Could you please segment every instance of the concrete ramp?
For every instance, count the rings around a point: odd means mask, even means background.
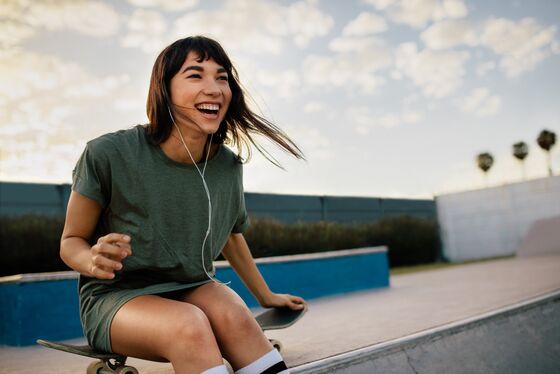
[[[267,331],[267,337],[281,341],[284,345],[283,356],[293,373],[411,373],[485,373],[560,373],[560,260],[560,255],[515,257],[391,276],[391,288],[374,289],[309,300],[309,311],[298,323],[286,329]],[[37,346],[13,347],[0,345],[0,374],[67,374],[84,373],[90,359],[79,356],[71,355]],[[138,368],[141,374],[173,374],[173,369],[170,364],[150,362],[131,358],[129,363]],[[72,340],[72,344],[84,344]]]
[[[487,314],[424,331],[413,335],[378,344],[291,368],[292,374],[315,373],[349,373],[356,374],[387,373],[506,373],[510,374],[541,373],[560,373],[560,290],[551,294],[491,312]]]
[[[517,250],[517,255],[522,257],[539,255],[560,254],[560,216],[538,220],[533,223],[521,243],[521,244]]]

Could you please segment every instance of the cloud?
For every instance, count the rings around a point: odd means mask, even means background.
[[[328,121],[340,121],[340,114],[336,107],[331,106],[333,105],[328,105],[324,102],[320,101],[311,101],[306,103],[303,109],[303,112],[314,116],[319,115],[322,117],[312,117],[319,119],[325,119]]]
[[[129,80],[128,75],[119,75],[100,77],[96,76],[79,65],[51,55],[20,51],[11,51],[0,55],[0,104],[5,110],[0,111],[0,134],[10,134],[6,137],[0,135],[0,147],[2,154],[0,165],[3,174],[26,177],[31,174],[57,180],[69,180],[72,166],[80,153],[72,144],[80,143],[83,147],[82,139],[90,139],[112,128],[121,119],[112,111],[99,108],[112,108],[114,97],[126,97]],[[62,150],[62,148],[76,150],[70,158]],[[26,147],[28,143],[32,145],[32,154],[27,154]]]
[[[380,70],[389,67],[392,60],[389,47],[380,39],[372,37],[340,37],[332,40],[329,44],[329,48],[337,53],[333,55],[310,55],[303,61],[303,78],[306,84],[311,87],[324,88],[344,88],[350,90],[357,88],[363,93],[370,94],[375,92],[384,82],[384,78],[375,73]]]
[[[517,22],[503,18],[491,18],[479,25],[475,25],[470,22],[461,20],[446,20],[433,24],[421,33],[421,38],[429,49],[440,50],[463,45],[483,47],[491,50],[500,57],[499,68],[509,77],[515,77],[525,72],[533,70],[536,65],[549,56],[560,52],[559,43],[555,38],[556,26],[543,26],[531,18],[526,18]],[[489,62],[479,66],[476,73],[480,76],[495,68],[494,64]]]
[[[48,133],[54,133],[65,127],[65,121],[70,115],[77,113],[85,107],[91,108],[91,98],[104,98],[111,94],[128,81],[128,76],[124,75],[99,78],[95,77],[76,64],[65,62],[53,56],[26,52],[18,52],[11,55],[0,58],[3,68],[0,72],[0,102],[8,109],[2,112],[1,122],[3,127],[17,126],[23,129],[31,129],[38,130]]]
[[[294,70],[288,69],[290,70],[276,71],[267,70],[260,68],[256,73],[257,82],[263,86],[273,90],[278,97],[286,99],[295,99],[301,86],[301,79],[298,73]]]
[[[70,179],[72,167],[83,149],[85,143],[77,142],[62,144],[52,144],[48,143],[46,138],[39,135],[39,139],[35,139],[35,141],[21,141],[13,144],[8,143],[4,144],[0,153],[0,179],[7,181],[12,180],[18,182],[24,181],[28,182],[45,183],[68,183]],[[73,162],[64,162],[67,160],[73,160]]]
[[[92,36],[99,37],[105,37],[113,35],[118,31],[119,25],[119,16],[112,6],[105,3],[94,1],[67,1],[34,1],[32,6],[27,7],[23,15],[23,21],[33,27],[42,27],[48,30],[59,30],[68,29]]]
[[[116,34],[120,25],[120,17],[112,6],[98,1],[61,0],[57,1],[37,0],[30,3],[23,1],[9,1],[0,5],[0,13],[3,19],[0,25],[0,45],[7,47],[15,46],[32,37],[41,29],[45,29],[49,31],[69,30],[93,37],[106,37]]]
[[[486,75],[489,71],[495,70],[497,65],[495,61],[485,61],[487,62],[482,62],[477,65],[476,72],[478,76],[482,76]]]
[[[188,13],[176,20],[172,34],[178,37],[182,37],[186,35],[203,34],[217,39],[231,50],[258,55],[262,53],[277,54],[284,50],[285,39],[291,39],[296,46],[304,48],[314,39],[326,35],[334,25],[333,18],[320,10],[317,1],[311,0],[304,0],[285,6],[269,1],[250,0],[241,2],[228,0],[222,9],[209,11],[203,10]]]
[[[234,14],[229,13],[226,9],[215,11],[197,11],[186,14],[175,21],[172,33],[178,37],[183,37],[191,35],[204,35],[216,39],[229,51],[238,51],[254,54],[279,54],[284,48],[284,39],[270,30],[270,25],[259,16],[262,12],[264,17],[268,13],[268,18],[272,18],[276,12],[269,13],[266,10],[261,10],[264,3],[256,9],[254,15],[243,9],[232,10]]]
[[[363,135],[369,134],[372,129],[376,127],[380,127],[389,129],[404,125],[408,125],[417,123],[423,119],[423,114],[417,111],[405,110],[401,113],[387,113],[379,115],[372,114],[369,107],[363,106],[349,107],[345,113],[345,117],[354,127],[354,129],[358,134]]]
[[[19,44],[23,41],[35,35],[36,31],[33,27],[23,23],[10,20],[3,20],[0,24],[0,46],[3,48],[9,48],[15,46]]]
[[[268,1],[251,0],[240,2],[230,0],[225,2],[223,8],[215,10],[199,10],[186,13],[175,20],[170,30],[167,26],[167,21],[162,14],[154,10],[136,9],[128,20],[128,33],[122,40],[123,46],[140,48],[147,53],[157,52],[176,39],[191,35],[201,34],[217,39],[230,51],[256,54],[279,54],[284,50],[286,38],[290,38],[296,45],[303,48],[315,38],[326,34],[334,24],[333,19],[318,8],[316,1],[309,0],[296,2],[288,6],[284,6]],[[144,7],[155,6],[161,2],[141,0]]]
[[[366,35],[379,33],[383,32],[387,30],[387,24],[384,18],[373,13],[367,12],[362,12],[354,19],[347,24],[344,28],[342,32],[343,36],[362,36]]]
[[[319,160],[323,161],[332,159],[336,156],[332,150],[330,139],[319,129],[315,127],[311,127],[308,125],[290,125],[285,127],[285,131],[290,137],[302,150],[309,161]]]
[[[491,94],[487,87],[473,89],[470,95],[464,98],[462,103],[458,104],[463,112],[472,114],[478,117],[485,117],[497,114],[501,109],[501,99],[499,96]]]
[[[343,88],[347,90],[352,90],[357,87],[365,94],[369,94],[373,93],[385,82],[384,78],[375,74],[376,68],[367,64],[367,60],[363,57],[358,61],[349,56],[339,55],[333,57],[329,56],[325,56],[311,55],[304,60],[303,67],[303,78],[306,84],[311,87],[322,88]]]
[[[463,18],[468,14],[468,10],[463,0],[364,0],[364,2],[374,6],[376,9],[385,11],[390,19],[395,22],[408,25],[414,28],[422,28],[432,21],[438,21],[446,19],[452,19]]]
[[[475,28],[468,21],[445,20],[432,25],[422,32],[420,36],[428,48],[436,50],[445,49],[464,44],[472,46],[477,43],[477,37]]]
[[[383,10],[394,4],[398,2],[398,0],[362,0],[363,3],[369,4],[373,6],[377,9],[379,10]]]
[[[456,91],[462,85],[465,72],[464,66],[469,57],[469,53],[462,51],[434,51],[428,50],[418,51],[416,44],[410,42],[401,44],[397,49],[395,55],[396,77],[400,74],[408,77],[418,86],[422,88],[424,95],[430,97],[441,98],[449,95]]]
[[[334,52],[343,53],[353,52],[360,53],[366,53],[369,51],[377,53],[381,56],[386,57],[387,48],[382,40],[374,37],[366,37],[363,36],[359,37],[338,37],[333,39],[329,44],[329,49]],[[372,63],[379,65],[380,58],[372,60]],[[382,62],[383,68],[386,64]],[[385,57],[383,60],[386,61]]]
[[[553,54],[560,54],[560,42],[559,42],[555,40],[552,44],[551,42],[551,50]]]
[[[304,112],[309,113],[319,113],[324,111],[327,109],[326,105],[322,102],[316,101],[312,101],[307,103],[304,107]]]
[[[500,62],[500,67],[508,77],[514,77],[519,75],[524,72],[533,70],[537,64],[555,52],[557,42],[555,38],[556,26],[544,27],[531,18],[525,18],[517,22],[502,18],[494,18],[485,22],[480,38],[480,44],[488,48],[501,57]]]
[[[307,0],[294,3],[287,7],[285,11],[287,17],[285,21],[288,26],[287,31],[287,35],[292,35],[296,45],[302,48],[307,46],[310,41],[317,37],[325,36],[334,25],[334,19],[327,14],[321,11],[318,7],[319,2],[316,0]]]
[[[136,47],[141,49],[147,53],[156,52],[162,50],[166,45],[165,35],[167,30],[167,23],[165,19],[160,13],[151,10],[137,9],[132,14],[127,21],[128,33],[121,40],[121,44],[125,47],[133,48]]]
[[[153,7],[167,11],[178,11],[192,8],[196,6],[199,2],[199,0],[128,0],[129,3],[135,6],[145,8]]]
[[[434,7],[433,20],[437,21],[449,18],[456,19],[466,17],[468,14],[468,10],[463,0],[444,0]]]

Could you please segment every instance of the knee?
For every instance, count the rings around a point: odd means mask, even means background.
[[[172,327],[172,332],[166,339],[168,343],[164,349],[165,353],[164,357],[174,365],[178,367],[185,367],[182,365],[187,365],[191,368],[187,372],[201,371],[200,368],[206,368],[215,366],[222,362],[222,356],[210,323],[205,313],[200,309],[192,304],[184,308],[184,312],[176,320],[171,323]],[[194,370],[195,365],[198,369]]]
[[[215,338],[209,320],[202,310],[195,306],[189,306],[176,320],[171,323],[171,331],[170,335],[171,339],[174,343],[173,346],[180,351],[185,352],[184,348],[188,348],[190,351],[194,346],[204,350],[206,349],[210,349],[215,346]]]
[[[189,308],[189,309],[177,323],[177,333],[182,340],[189,340],[196,339],[194,340],[204,339],[212,335],[212,329],[209,320],[203,311],[195,306],[189,307]]]
[[[231,332],[241,335],[247,335],[260,329],[251,312],[245,305],[235,303],[222,312],[219,317],[219,324],[226,329]]]

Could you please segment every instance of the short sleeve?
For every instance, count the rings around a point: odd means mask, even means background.
[[[236,221],[232,230],[232,233],[240,233],[244,232],[249,225],[249,219],[248,214],[246,209],[244,193],[243,184],[243,169],[242,164],[238,164],[238,172],[239,170],[238,177],[239,199],[239,206],[238,215]]]
[[[239,214],[232,230],[232,233],[240,233],[244,232],[249,225],[249,218],[245,206],[244,198],[242,193],[240,214],[239,212]]]
[[[92,145],[88,142],[72,173],[72,190],[98,202],[105,209],[110,199],[110,185],[107,176],[109,173],[109,164],[104,155],[99,152],[94,152]]]

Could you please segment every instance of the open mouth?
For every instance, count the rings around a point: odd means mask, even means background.
[[[217,115],[219,111],[220,107],[218,104],[200,104],[195,106],[197,110],[201,112],[202,113],[212,115]]]

